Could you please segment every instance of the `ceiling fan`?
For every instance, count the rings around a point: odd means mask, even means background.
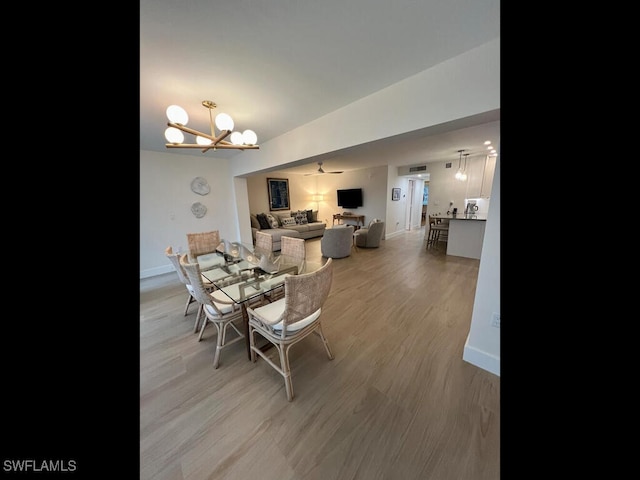
[[[329,174],[340,174],[344,172],[342,171],[333,171],[325,172],[322,167],[323,163],[324,162],[317,162],[319,167],[317,171],[313,173],[309,173],[304,175],[307,176],[312,175]]]

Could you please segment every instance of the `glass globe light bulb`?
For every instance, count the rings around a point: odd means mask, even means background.
[[[455,178],[458,180],[460,180],[462,176],[462,172],[459,170],[458,170],[455,175]]]
[[[244,144],[251,145],[255,145],[257,142],[257,136],[254,131],[248,129],[243,131],[242,135],[244,143]]]
[[[216,116],[215,121],[216,127],[221,131],[226,130],[231,131],[234,127],[234,123],[232,117],[225,113],[221,113]]]
[[[240,131],[236,131],[232,133],[230,137],[230,141],[235,145],[242,145],[243,143],[243,138],[242,133],[238,132]]]
[[[460,180],[462,181],[466,181],[467,179],[467,175],[466,173],[462,173]]]
[[[184,135],[181,131],[174,127],[170,127],[165,130],[165,137],[168,142],[174,144],[178,144],[183,143],[184,139]]]
[[[167,117],[172,123],[176,123],[184,125],[188,123],[189,118],[187,112],[181,107],[177,105],[170,105],[166,110]]]
[[[198,135],[197,137],[196,135],[196,143],[199,145],[204,145],[202,146],[210,145],[212,144],[212,140],[209,139]]]

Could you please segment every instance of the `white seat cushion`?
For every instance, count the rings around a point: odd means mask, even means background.
[[[285,298],[276,301],[254,309],[256,312],[269,321],[274,321],[280,318],[285,308]],[[287,327],[287,333],[291,332],[292,333],[305,327],[317,319],[321,313],[321,309],[319,309],[307,317],[293,324],[289,324]],[[272,325],[272,328],[277,331],[282,331],[283,325],[281,321]]]
[[[207,254],[201,255],[197,257],[197,263],[200,265],[201,271],[206,271],[218,266],[224,265],[225,263],[224,258],[220,255],[216,253]]]
[[[221,290],[216,290],[210,293],[216,303],[216,305],[220,304],[224,304],[233,303],[233,300],[226,293]],[[239,286],[236,284],[235,284],[224,287],[225,291],[226,291],[235,298],[239,298]],[[248,286],[245,290],[245,296],[253,296],[260,293],[261,290],[259,290],[252,286]],[[254,300],[249,300],[250,303]]]
[[[216,302],[214,302],[220,311],[220,312],[225,313],[229,313],[233,311],[233,304],[223,304]],[[205,307],[209,313],[215,316],[219,315],[218,314],[210,305],[205,305]]]
[[[284,278],[291,275],[290,273],[279,275],[267,280],[261,281],[262,291],[270,289],[273,285],[280,284],[284,288]],[[272,292],[273,291],[265,291],[265,295],[270,297]]]

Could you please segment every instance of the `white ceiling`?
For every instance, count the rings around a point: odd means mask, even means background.
[[[368,95],[500,36],[500,0],[296,0],[238,0],[231,2],[204,0],[140,0],[140,149],[160,152],[202,156],[200,149],[169,149],[165,148],[166,106],[176,103],[186,109],[190,116],[189,127],[205,131],[209,129],[209,111],[200,104],[204,100],[212,100],[219,106],[213,113],[227,112],[233,117],[237,130],[250,128],[256,132],[260,144]],[[434,152],[428,157],[437,159],[463,148],[479,147],[486,138],[499,145],[499,111],[472,120],[423,133],[427,138],[409,138]],[[340,156],[325,160],[324,170],[351,170],[353,165],[340,165]],[[296,169],[307,174],[317,168],[317,158]],[[232,155],[239,152],[217,150],[216,156]]]

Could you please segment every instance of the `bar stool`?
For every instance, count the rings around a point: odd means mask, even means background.
[[[437,248],[438,242],[448,242],[448,234],[449,226],[448,222],[439,222],[439,219],[429,215],[429,229],[427,239],[427,243],[426,248]]]

